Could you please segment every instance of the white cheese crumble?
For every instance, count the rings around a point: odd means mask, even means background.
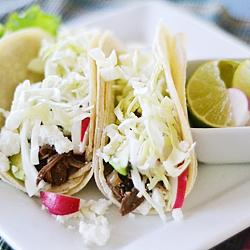
[[[178,145],[180,149],[184,152],[187,152],[189,148],[189,143],[186,141],[181,141]]]
[[[137,207],[135,211],[137,211],[143,215],[147,215],[152,207],[152,206],[146,199],[140,204],[141,205]]]
[[[41,127],[40,125],[39,136],[39,146],[46,145],[44,144],[54,145],[56,150],[59,154],[66,153],[73,149],[73,145],[71,141],[66,137],[63,134],[56,125],[42,125]]]
[[[183,214],[181,209],[179,208],[174,209],[172,211],[172,215],[174,219],[175,220],[179,221],[183,219]]]
[[[95,244],[100,246],[105,245],[108,240],[110,236],[110,227],[109,229],[108,225],[99,225],[87,223],[83,222],[85,221],[80,221],[79,226],[79,232],[83,235],[85,244],[88,245],[90,245]]]
[[[18,172],[19,168],[14,165],[12,165],[11,169],[13,173],[14,173]]]
[[[17,133],[15,133],[6,129],[2,128],[0,135],[0,151],[7,156],[12,156],[10,155],[18,154],[20,150],[20,135]]]
[[[7,172],[10,168],[10,164],[9,160],[6,156],[6,155],[1,152],[0,153],[0,167],[1,171]]]
[[[66,224],[67,228],[72,230],[74,229],[78,230],[83,237],[85,245],[96,245],[100,246],[105,245],[110,237],[111,231],[107,218],[105,216],[108,211],[108,207],[113,203],[110,201],[105,199],[93,200],[85,200],[81,199],[80,208],[78,212],[71,214],[62,216],[58,215],[52,215],[58,223],[62,224]],[[42,204],[42,209],[46,211],[46,209]]]

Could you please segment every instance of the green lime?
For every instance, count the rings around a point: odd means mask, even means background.
[[[241,90],[246,94],[249,99],[250,97],[250,64],[249,60],[245,60],[238,66],[234,74],[234,76],[232,82],[232,87],[237,88]]]
[[[220,72],[220,77],[224,82],[227,88],[231,88],[232,86],[232,80],[235,72],[240,63],[235,61],[222,60],[220,61],[219,61],[218,65]]]
[[[226,85],[221,78],[221,71],[219,67],[219,60],[210,61],[202,65],[198,68],[196,70],[187,82],[186,91],[187,102],[191,124],[194,127],[223,127],[234,126],[235,122],[233,116],[230,106],[230,102],[226,90]],[[227,68],[224,64],[222,68]]]

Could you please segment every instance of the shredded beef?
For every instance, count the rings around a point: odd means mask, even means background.
[[[67,181],[70,175],[78,170],[80,168],[85,166],[85,160],[84,156],[75,156],[71,150],[69,153],[58,154],[52,145],[45,145],[40,148],[39,155],[39,164],[34,167],[39,171],[38,176],[36,181],[36,185],[40,185],[39,184],[42,179],[48,183],[53,184],[59,186]]]
[[[131,191],[125,193],[123,198],[121,202],[121,207],[119,211],[121,214],[123,216],[129,213],[138,207],[144,200],[145,199],[144,196],[140,197],[137,196],[138,192],[138,190],[137,189],[133,187]]]
[[[113,171],[115,171],[111,165],[107,163],[104,162],[104,174],[108,185],[117,199],[121,204],[121,207],[119,211],[121,214],[123,216],[131,212],[135,209],[143,202],[145,198],[143,196],[138,198],[137,193],[138,195],[138,190],[135,188],[132,180],[130,174],[126,175],[128,176],[123,176],[116,172],[116,178],[114,183],[112,180],[114,178],[110,178],[111,175],[113,175]],[[117,178],[121,179],[118,183]],[[119,183],[119,185],[116,184]]]

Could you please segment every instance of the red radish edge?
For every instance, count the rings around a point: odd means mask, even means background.
[[[86,117],[86,118],[82,120],[81,127],[81,138],[80,142],[83,142],[84,136],[87,129],[89,125],[90,121],[90,117]]]
[[[187,180],[187,169],[186,169],[178,176],[177,191],[176,198],[174,202],[173,209],[181,208],[183,205],[185,197],[186,192]]]
[[[51,213],[55,215],[66,215],[74,213],[80,210],[80,199],[78,198],[73,197],[59,194],[51,192],[41,191],[40,190],[40,194],[41,200],[43,204],[48,210]]]

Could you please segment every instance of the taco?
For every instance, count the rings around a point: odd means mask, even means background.
[[[14,80],[11,85],[16,87],[12,101],[11,94],[2,97],[7,104],[1,110],[6,119],[0,133],[0,178],[25,192],[30,196],[39,195],[39,190],[43,190],[70,195],[79,191],[86,185],[93,175],[92,162],[95,125],[96,79],[96,66],[93,59],[89,57],[89,51],[97,46],[101,35],[98,30],[70,29],[62,26],[59,30],[57,36],[50,39],[42,39],[36,55],[29,56],[25,63],[29,71],[43,78],[35,81],[26,74],[24,80],[17,77],[15,68],[4,67],[0,70],[2,76],[8,71]],[[9,41],[15,41],[23,35],[23,43],[24,47],[21,51],[11,44],[5,47],[9,55],[8,65],[21,64],[22,58],[29,50],[33,50],[37,43],[34,37],[27,43],[26,38],[33,35],[34,29],[24,29],[0,40],[0,59],[4,53],[2,43],[8,44]],[[1,88],[5,88],[7,93],[10,86],[1,81]],[[18,71],[22,73],[23,68]]]
[[[185,82],[185,50],[179,35],[173,37],[164,25],[158,25],[154,40],[152,52],[138,48],[120,48],[116,49],[117,45],[111,46],[112,42],[107,39],[105,44],[89,52],[95,60],[97,65],[97,100],[97,112],[101,115],[97,115],[95,148],[93,164],[96,183],[101,192],[119,207],[120,214],[124,215],[134,212],[143,214],[158,213],[162,219],[166,219],[165,211],[172,211],[174,218],[178,219],[182,218],[181,208],[185,197],[190,193],[196,178],[197,165],[194,150],[194,146],[186,113],[186,103],[180,101]],[[178,77],[178,70],[182,75]],[[177,87],[180,91],[178,96]],[[180,52],[178,48],[183,48]]]

